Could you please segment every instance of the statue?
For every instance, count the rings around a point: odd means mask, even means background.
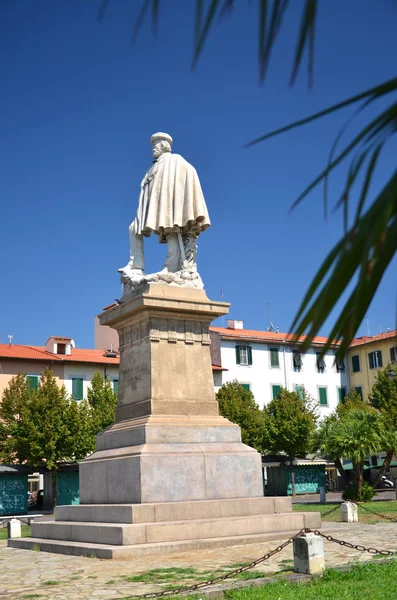
[[[211,225],[206,205],[196,170],[180,155],[171,153],[172,138],[168,134],[160,132],[152,135],[150,139],[154,161],[142,180],[137,213],[129,228],[130,250],[130,259],[127,265],[119,270],[126,292],[133,291],[143,282],[166,283],[174,285],[186,285],[190,287],[203,288],[202,280],[197,271],[196,257],[197,253],[196,241],[199,234]],[[144,258],[143,237],[149,237],[153,231],[158,237],[160,243],[167,243],[168,251],[163,269],[159,273],[144,275]]]

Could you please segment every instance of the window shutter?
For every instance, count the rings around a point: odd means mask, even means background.
[[[359,386],[355,387],[355,391],[361,396],[362,399],[362,386]]]
[[[72,394],[76,400],[82,400],[83,398],[83,379],[81,378],[73,378],[72,383]]]
[[[339,402],[343,404],[346,396],[346,389],[345,387],[341,387],[340,389],[339,387]]]
[[[327,405],[327,389],[323,387],[321,388],[319,388],[319,397],[320,405]]]
[[[27,376],[27,381],[29,385],[30,389],[35,390],[39,389],[38,388],[38,376]]]
[[[281,386],[279,385],[273,385],[272,387],[272,391],[273,399],[276,398],[281,389]]]
[[[250,391],[250,384],[244,383],[240,383],[240,384],[245,390]]]
[[[240,346],[238,345],[237,344],[235,348],[236,354],[236,363],[239,364],[240,364]]]
[[[279,360],[278,349],[276,348],[270,348],[270,351],[271,367],[279,367]]]
[[[252,348],[251,346],[247,346],[248,360],[248,365],[252,365]]]
[[[373,369],[375,365],[374,364],[374,355],[373,353],[369,353],[368,355],[369,361],[369,368],[372,369]]]
[[[382,367],[383,365],[382,355],[382,351],[378,351],[377,353],[378,363],[378,367]]]
[[[390,358],[391,362],[395,362],[396,361],[397,349],[396,347],[392,347],[391,349],[390,347]]]
[[[114,379],[113,382],[113,390],[116,395],[118,395],[118,391],[119,381],[118,379]]]
[[[359,355],[356,355],[352,357],[352,371],[355,372],[359,372],[360,370],[360,360]]]

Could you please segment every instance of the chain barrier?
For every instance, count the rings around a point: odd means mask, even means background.
[[[336,504],[338,505],[332,507],[331,509],[324,513],[320,513],[322,518],[329,515],[330,514],[335,511],[339,509],[340,508],[340,504]]]
[[[397,523],[397,519],[388,516],[380,513],[378,513],[368,508],[362,503],[357,502],[353,502],[353,504],[355,504],[363,509],[368,512],[384,519]]]
[[[181,593],[192,592],[212,585],[224,581],[241,573],[249,570],[280,552],[286,547],[294,542],[294,540],[300,537],[306,533],[312,533],[326,540],[347,548],[354,549],[358,551],[367,552],[372,555],[391,556],[397,556],[397,551],[383,550],[371,547],[366,547],[362,545],[348,542],[323,533],[318,530],[313,530],[309,528],[304,528],[271,551],[265,554],[261,557],[247,565],[241,567],[229,572],[224,575],[216,577],[210,580],[201,582],[190,586],[175,588],[171,590],[165,590],[157,592],[151,592],[144,594],[130,596],[117,599],[115,600],[127,600],[160,598],[177,595]],[[331,510],[334,510],[339,507],[335,507]]]
[[[27,525],[30,525],[31,518],[27,520],[16,516],[5,519],[2,519],[0,522],[0,526],[3,526],[8,523],[13,519],[16,519]]]

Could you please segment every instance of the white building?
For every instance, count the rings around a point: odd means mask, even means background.
[[[214,381],[216,390],[225,383],[236,380],[252,392],[258,405],[262,407],[271,401],[283,387],[291,391],[298,391],[303,387],[318,402],[321,418],[331,413],[348,392],[348,376],[345,362],[335,362],[335,353],[337,344],[321,359],[321,351],[327,341],[326,337],[316,337],[311,348],[305,354],[301,353],[302,340],[297,342],[291,335],[279,332],[249,330],[243,329],[243,322],[229,320],[227,328],[211,327],[211,340],[212,362],[223,370],[214,371]]]

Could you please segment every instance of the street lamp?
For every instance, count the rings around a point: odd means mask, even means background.
[[[387,376],[390,380],[394,380],[397,375],[395,371],[394,372],[392,368],[390,368],[387,374]]]

